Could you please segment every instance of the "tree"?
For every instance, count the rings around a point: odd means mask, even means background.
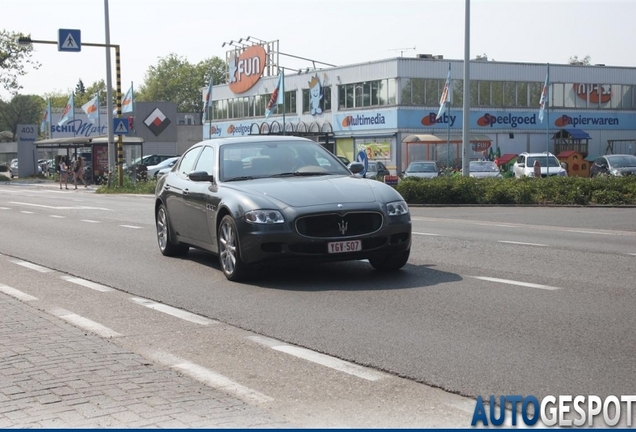
[[[40,125],[45,107],[45,102],[40,96],[34,95],[18,95],[13,97],[9,103],[0,100],[0,127],[4,130],[11,130],[14,142],[16,138],[17,128],[18,124],[33,124]]]
[[[19,77],[26,74],[26,66],[29,65],[36,69],[40,67],[40,64],[32,59],[32,54],[33,48],[32,44],[26,45],[19,45],[16,40],[24,34],[2,30],[0,32],[0,82],[5,90],[12,94],[17,94],[22,87],[19,83]]]
[[[210,74],[214,75],[214,84],[226,83],[226,66],[224,61],[217,56],[200,62],[196,65],[193,65],[183,58],[173,53],[160,59],[157,65],[149,67],[146,73],[145,81],[138,89],[135,94],[136,101],[161,101],[174,102],[177,106],[177,111],[182,113],[191,112],[201,112],[203,107],[202,90],[208,85]]]
[[[591,63],[591,57],[587,54],[584,58],[580,59],[576,55],[574,56],[569,58],[568,63],[571,65],[590,65]]]
[[[77,84],[76,86],[75,93],[77,95],[83,95],[86,93],[86,89],[82,80],[80,79]]]

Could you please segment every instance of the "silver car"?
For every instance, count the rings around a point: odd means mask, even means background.
[[[470,177],[477,178],[502,178],[499,168],[495,162],[491,161],[470,161],[469,166],[469,173]]]
[[[434,178],[439,176],[439,167],[435,161],[412,161],[403,173],[404,178],[412,177],[427,178]]]

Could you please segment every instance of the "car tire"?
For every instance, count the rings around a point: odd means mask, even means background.
[[[395,271],[401,269],[408,261],[410,254],[410,249],[393,254],[389,254],[382,256],[369,258],[370,265],[374,268],[379,271]]]
[[[182,256],[188,253],[189,249],[189,246],[176,242],[173,238],[172,231],[170,227],[169,219],[167,209],[162,203],[157,210],[156,218],[157,238],[160,251],[164,256]]]
[[[222,270],[226,278],[231,281],[238,281],[245,278],[248,269],[248,265],[242,261],[238,236],[238,231],[233,218],[229,215],[224,216],[219,225],[217,236],[219,261]]]

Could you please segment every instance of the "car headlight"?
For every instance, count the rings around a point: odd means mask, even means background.
[[[387,203],[387,212],[389,216],[397,216],[404,215],[409,213],[408,204],[404,201],[396,201],[394,202]]]
[[[618,169],[612,169],[611,171],[612,175],[617,176],[622,176],[621,170],[620,172]]]
[[[246,221],[250,223],[261,224],[276,224],[283,223],[284,219],[282,215],[279,211],[275,210],[253,210],[245,213],[245,217]]]

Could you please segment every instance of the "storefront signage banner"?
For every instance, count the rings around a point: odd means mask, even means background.
[[[334,114],[333,128],[334,132],[353,132],[388,129],[397,129],[397,119],[398,115],[396,110],[364,110],[366,111],[349,112],[342,114]]]
[[[583,112],[561,111],[549,111],[550,129],[559,128],[575,128],[591,130],[628,130],[636,128],[636,115],[631,113]],[[538,118],[538,111],[507,111],[503,110],[497,111],[471,111],[470,116],[470,127],[474,130],[482,130],[486,133],[490,130],[545,130],[547,123],[541,123]],[[462,129],[463,119],[463,114],[461,110],[450,110],[450,113],[444,112],[440,118],[436,120],[437,112],[430,110],[398,110],[398,127],[406,129],[447,129],[450,122],[450,129]]]
[[[203,138],[207,139],[245,136],[249,135],[253,127],[256,131],[265,122],[262,118],[259,122],[257,120],[249,122],[244,121],[214,122],[211,125],[207,124],[203,125]],[[296,126],[299,120],[297,117],[286,117],[286,124],[290,123]],[[283,127],[282,116],[281,118],[273,121],[267,121],[271,130],[273,122],[278,122],[281,131]]]
[[[57,126],[61,118],[61,113],[53,113],[51,117],[50,130],[51,138],[82,137],[94,137],[106,135],[108,134],[108,117],[105,112],[100,115],[100,123],[91,123],[85,114],[75,113],[75,118],[68,121],[63,126]]]

